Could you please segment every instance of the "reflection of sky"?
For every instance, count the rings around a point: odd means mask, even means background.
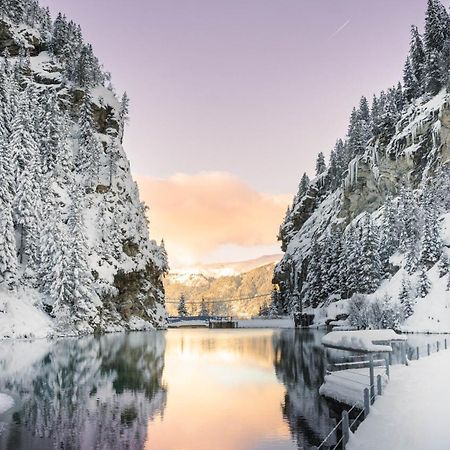
[[[277,382],[272,364],[273,352],[271,345],[271,331],[262,339],[263,345],[255,339],[253,333],[242,332],[238,338],[229,334],[218,332],[213,344],[209,338],[205,346],[206,335],[201,330],[188,336],[182,331],[168,332],[165,358],[164,381],[168,388],[167,406],[163,418],[159,417],[149,424],[146,449],[222,450],[277,449],[293,449],[297,447],[291,442],[288,426],[283,420],[281,410],[285,389]]]

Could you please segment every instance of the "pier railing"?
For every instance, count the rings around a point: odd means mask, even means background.
[[[354,403],[348,410],[342,411],[341,418],[320,444],[320,445],[314,448],[317,450],[345,450],[350,436],[350,431],[355,432],[359,422],[360,424],[370,413],[371,406],[375,401],[377,396],[381,396],[383,392],[382,377],[379,373],[376,378],[376,382],[373,382],[362,391],[363,403],[363,407],[361,410],[361,402]],[[447,337],[442,341],[438,341],[421,346],[411,347],[407,351],[405,345],[402,349],[402,363],[408,366],[408,361],[416,360],[428,356],[441,350],[447,350],[449,343]],[[389,379],[390,373],[390,369],[391,361],[389,357],[386,361],[386,374]],[[355,409],[360,411],[350,422],[350,415]],[[329,444],[331,438],[337,439],[339,436],[338,442]],[[373,360],[370,379],[374,381],[373,372]],[[348,372],[350,370],[344,369],[342,371]],[[359,374],[363,376],[368,376],[370,375]]]

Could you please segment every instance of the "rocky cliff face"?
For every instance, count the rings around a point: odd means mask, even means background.
[[[334,232],[341,238],[336,255],[338,270],[345,274],[349,265],[342,247],[349,230],[361,227],[361,240],[365,234],[363,221],[370,220],[378,231],[377,251],[381,254],[384,249],[386,203],[393,200],[396,215],[402,215],[401,190],[407,188],[413,192],[413,197],[427,210],[425,190],[433,189],[442,193],[448,180],[450,161],[450,95],[443,89],[438,95],[421,97],[407,108],[396,123],[394,132],[387,136],[379,133],[367,143],[363,152],[351,160],[337,188],[329,188],[330,169],[313,180],[302,198],[296,198],[281,228],[282,245],[285,255],[274,271],[274,283],[278,284],[286,296],[297,294],[307,306],[315,303],[310,299],[313,283],[327,284],[327,263],[322,260],[312,269],[313,247],[316,242],[323,253],[329,247],[330,235]],[[417,283],[417,272],[411,269],[409,274],[403,270],[407,251],[403,249],[398,253],[394,266],[391,258],[387,271],[385,287],[396,273],[404,278],[410,278],[411,283]],[[314,305],[319,306],[348,297],[343,289],[335,295],[325,292]],[[441,216],[442,241],[441,246],[443,252],[441,258],[445,260],[448,244],[445,237],[444,216]],[[433,196],[430,206],[438,216],[446,211],[444,206]],[[317,270],[324,270],[321,281],[313,280],[312,272]],[[342,276],[332,292],[336,292],[346,283]],[[397,281],[391,296],[397,297],[401,284]],[[423,229],[425,219],[419,214],[419,228]],[[401,217],[396,217],[396,223],[401,221]],[[417,242],[419,254],[421,244]],[[446,262],[440,262],[443,268]]]
[[[38,10],[40,18],[33,27],[3,16],[0,20],[0,52],[7,56],[3,67],[13,67],[21,74],[11,75],[18,97],[25,88],[41,99],[48,98],[57,99],[53,109],[58,109],[67,121],[64,150],[67,154],[68,166],[58,173],[49,171],[41,165],[42,183],[50,196],[54,197],[62,216],[60,225],[64,228],[70,219],[73,190],[81,192],[81,220],[86,240],[87,260],[93,296],[91,311],[81,326],[69,327],[71,332],[98,332],[165,327],[164,289],[162,279],[167,268],[166,251],[149,238],[145,205],[140,202],[138,188],[131,176],[129,164],[122,146],[123,128],[126,105],[118,100],[112,87],[106,87],[107,81],[96,82],[94,78],[85,83],[68,78],[68,61],[54,53],[55,32],[50,27],[44,10]],[[4,311],[14,311],[13,298],[33,298],[25,308],[29,317],[24,320],[33,320],[34,309],[46,311],[49,315],[49,329],[55,313],[55,302],[41,289],[38,274],[26,257],[19,264],[17,279],[10,282],[3,295]],[[92,113],[94,154],[90,156],[96,162],[95,175],[86,184],[85,175],[70,164],[80,155],[80,118],[83,108]],[[25,327],[16,327],[11,314],[0,318],[0,334],[4,336],[23,336]],[[80,55],[87,55],[86,70],[92,70],[93,59],[90,47],[83,46],[90,50]],[[44,223],[50,217],[43,217],[38,229],[44,229]],[[30,335],[39,335],[30,322]],[[6,289],[6,274],[3,278],[0,289]],[[18,240],[19,225],[15,223],[15,233]],[[38,205],[45,205],[45,197]]]

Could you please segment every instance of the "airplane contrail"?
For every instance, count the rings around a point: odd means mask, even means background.
[[[351,20],[352,19],[349,19],[337,29],[328,37],[327,41],[331,40],[331,39],[337,35],[342,31],[350,24]]]

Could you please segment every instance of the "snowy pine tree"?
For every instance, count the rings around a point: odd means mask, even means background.
[[[165,244],[164,239],[162,239],[159,247],[160,253],[160,257],[162,262],[162,266],[161,268],[163,275],[165,275],[170,272],[168,271],[170,270],[168,256],[165,246]]]
[[[318,176],[325,172],[326,170],[326,166],[324,154],[321,152],[320,152],[317,158],[316,163],[316,176]]]
[[[426,270],[423,267],[422,269],[419,276],[418,285],[417,291],[419,296],[422,298],[426,297],[430,291],[431,288],[431,284],[428,277]]]
[[[310,184],[310,180],[307,174],[305,172],[302,177],[300,182],[298,191],[297,195],[297,199],[300,200],[306,193]]]
[[[369,215],[364,222],[362,234],[362,243],[359,263],[360,263],[358,278],[358,292],[363,293],[373,293],[378,287],[380,285],[383,273],[379,251],[379,240],[378,231]]]
[[[399,295],[399,301],[402,307],[404,316],[406,318],[410,317],[414,312],[414,305],[411,292],[412,288],[410,282],[403,277],[401,289]]]
[[[182,294],[179,299],[178,308],[177,306],[178,315],[181,317],[186,317],[188,314],[186,306],[186,299],[184,295]]]
[[[76,166],[79,172],[84,176],[86,184],[94,184],[98,176],[100,147],[100,144],[96,136],[96,132],[93,120],[92,106],[91,108],[92,99],[90,95],[86,92],[80,111],[78,145],[79,145],[76,163]]]
[[[209,315],[209,311],[208,306],[204,298],[202,298],[200,310],[199,315],[203,317],[208,317]]]
[[[68,251],[69,255],[68,262],[68,275],[70,278],[70,290],[71,304],[75,307],[76,315],[80,320],[90,319],[95,316],[97,312],[94,304],[96,297],[93,288],[93,280],[91,272],[88,265],[88,251],[85,233],[84,225],[82,197],[80,189],[75,187],[68,216],[68,232],[67,243],[69,247]]]
[[[428,269],[432,267],[439,259],[442,251],[442,246],[439,227],[436,210],[432,203],[430,205],[427,198],[427,203],[424,209],[424,221],[422,233],[422,238],[420,262],[422,265]]]
[[[17,282],[17,268],[16,245],[12,215],[10,205],[4,204],[0,199],[0,285],[5,282],[9,289]]]
[[[441,253],[441,256],[438,264],[439,272],[439,277],[443,277],[449,273],[450,269],[450,260],[446,252],[445,251]]]

